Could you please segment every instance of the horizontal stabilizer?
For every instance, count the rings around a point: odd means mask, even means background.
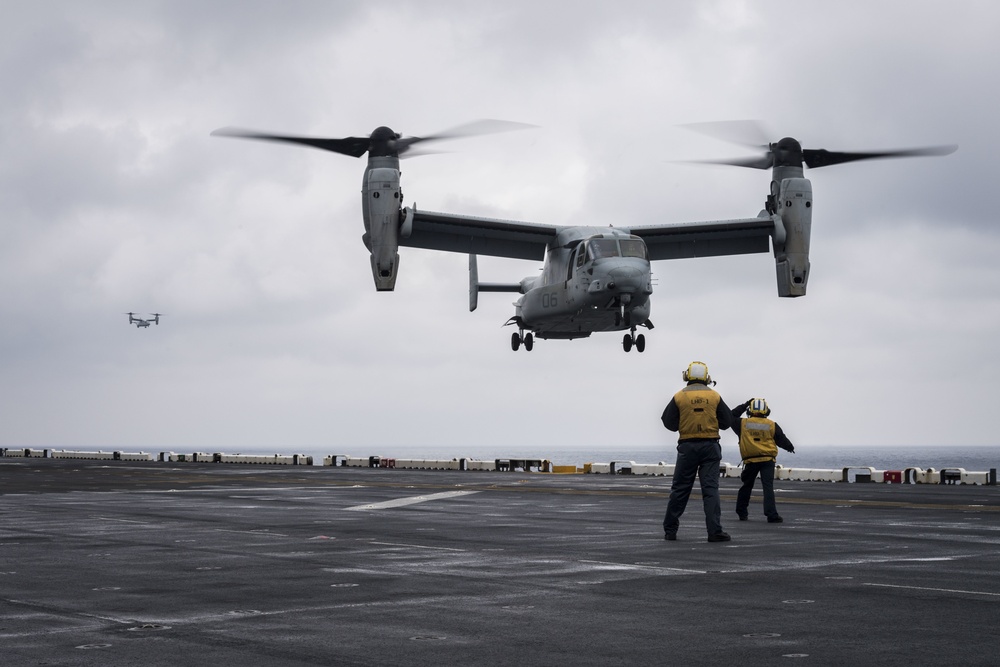
[[[476,310],[478,303],[478,294],[480,291],[487,292],[522,292],[522,285],[519,283],[479,283],[478,278],[478,271],[477,256],[474,254],[469,254],[469,272],[470,282],[469,293],[470,299],[469,306],[470,312]]]
[[[521,292],[522,287],[520,283],[479,283],[478,286],[479,291],[486,292]]]

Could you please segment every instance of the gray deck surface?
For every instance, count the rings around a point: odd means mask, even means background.
[[[707,544],[700,497],[693,494],[676,542],[663,541],[661,523],[671,480],[657,477],[490,472],[434,472],[376,469],[4,459],[0,461],[0,664],[5,665],[653,665],[863,665],[1000,664],[1000,487],[776,482],[783,524],[766,524],[756,489],[749,522],[738,522],[733,511],[738,480],[722,479],[723,523],[733,542]]]

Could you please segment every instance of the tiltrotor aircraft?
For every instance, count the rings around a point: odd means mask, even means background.
[[[816,168],[865,159],[950,154],[958,147],[946,146],[883,152],[848,153],[803,148],[797,140],[787,137],[775,143],[764,142],[760,157],[719,162],[736,166],[771,170],[772,178],[764,209],[755,217],[707,222],[596,227],[548,225],[417,210],[416,204],[403,207],[399,159],[419,143],[527,127],[484,120],[437,134],[407,138],[387,127],[378,127],[369,137],[321,138],[267,134],[234,128],[217,129],[212,135],[295,143],[355,157],[369,156],[362,183],[363,242],[370,252],[373,277],[377,291],[393,291],[399,266],[398,246],[402,246],[470,254],[470,311],[476,310],[479,292],[516,292],[515,313],[508,321],[519,329],[511,336],[511,348],[532,350],[535,339],[571,339],[587,337],[595,332],[624,331],[623,350],[643,352],[646,338],[636,328],[650,329],[651,261],[673,259],[767,252],[770,244],[775,260],[779,297],[805,296],[810,267],[809,256],[813,197],[811,182],[803,176],[803,167]],[[544,261],[542,273],[514,283],[479,283],[477,255]],[[712,133],[712,123],[688,127]]]
[[[126,314],[129,316],[129,324],[135,324],[137,328],[148,328],[151,323],[158,325],[159,323],[159,318],[164,314],[152,313],[153,319],[144,319],[136,317],[134,312],[130,312]]]

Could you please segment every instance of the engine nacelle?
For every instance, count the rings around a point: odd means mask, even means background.
[[[402,195],[400,187],[400,173],[397,169],[386,167],[368,168],[365,173],[362,190],[362,203],[365,231],[363,241],[370,251],[373,277],[377,291],[393,291],[399,263],[398,249],[401,218]]]
[[[776,214],[783,229],[783,237],[777,229],[773,240],[777,279],[778,296],[783,297],[805,296],[810,266],[809,253],[811,230],[812,196],[811,182],[804,178],[785,178],[781,182],[776,203]]]

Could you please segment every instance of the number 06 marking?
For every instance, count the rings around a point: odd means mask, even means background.
[[[541,302],[543,308],[556,307],[558,306],[558,297],[556,293],[546,293],[542,295]]]

